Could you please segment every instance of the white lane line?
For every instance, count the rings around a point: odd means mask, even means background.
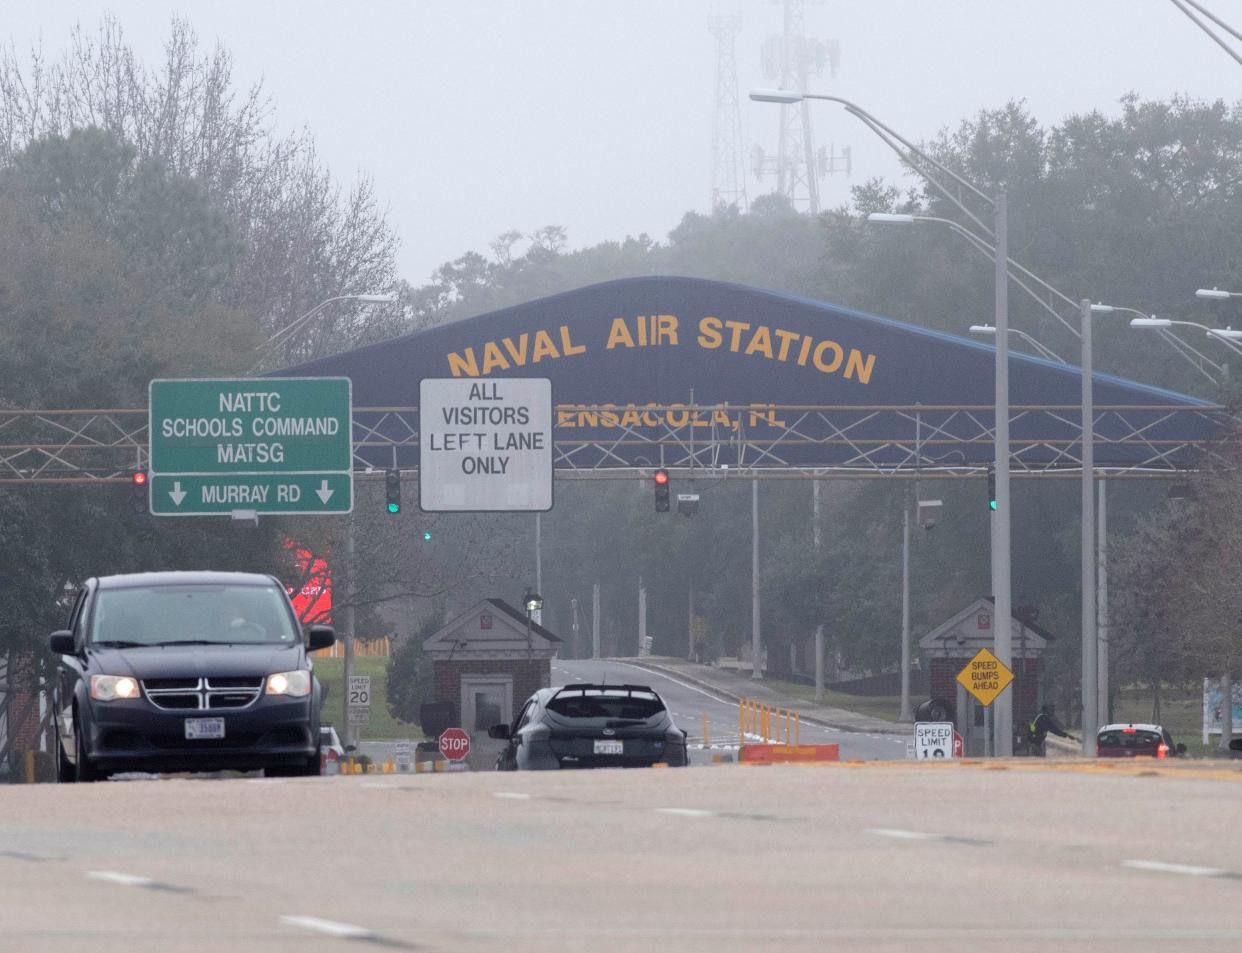
[[[1227,871],[1221,869],[1146,860],[1125,860],[1121,862],[1121,866],[1132,869],[1156,872],[1202,877],[1220,877],[1226,875]]]
[[[113,871],[89,871],[85,873],[87,878],[125,886],[142,887],[150,887],[156,882],[152,879],[142,876]]]
[[[377,939],[377,934],[370,930],[359,926],[312,917],[298,916],[281,916],[280,921],[284,924],[320,933],[339,938],[360,939]]]
[[[519,800],[529,800],[533,797],[530,794],[521,792],[493,792],[493,797],[500,799]]]
[[[863,832],[879,836],[904,840],[933,841],[945,839],[945,835],[941,834],[895,829],[869,829]]]
[[[686,817],[694,817],[698,818],[715,816],[715,812],[709,810],[686,808],[674,808],[667,807],[654,809],[658,813]]]

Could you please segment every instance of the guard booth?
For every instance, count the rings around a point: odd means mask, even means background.
[[[550,685],[550,662],[557,654],[563,640],[499,598],[487,598],[459,614],[423,643],[423,649],[433,662],[435,701],[451,703],[457,715],[457,724],[471,734],[472,746],[488,747],[487,729],[496,724],[513,722],[515,705],[519,705],[537,690]]]
[[[990,715],[956,679],[957,675],[981,648],[993,649],[995,644],[995,608],[991,598],[981,598],[966,607],[921,638],[918,643],[928,666],[931,698],[949,702],[954,712],[953,722],[964,741],[964,753],[968,756],[984,756],[986,729],[990,724]],[[1011,618],[1014,681],[1006,691],[1013,692],[1014,730],[1019,730],[1033,719],[1043,701],[1042,655],[1054,636],[1034,623],[1033,614],[1018,607]]]

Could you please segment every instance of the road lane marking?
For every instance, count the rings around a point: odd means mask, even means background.
[[[375,932],[363,927],[314,917],[298,916],[281,916],[280,921],[284,924],[324,934],[338,938],[375,940],[379,938]]]
[[[87,878],[125,886],[142,887],[151,887],[155,882],[152,878],[113,871],[88,871],[86,874]]]
[[[700,809],[684,808],[667,807],[663,808],[656,808],[655,811],[659,813],[678,816],[699,818],[716,816],[716,812]]]
[[[88,878],[124,886],[134,887],[159,892],[182,894],[195,893],[193,888],[158,881],[148,877],[113,871],[89,871],[85,873]]]
[[[893,829],[870,829],[865,829],[865,833],[896,839],[909,840],[934,841],[942,840],[944,835],[933,833]]]
[[[983,846],[991,843],[985,840],[935,833],[883,828],[864,828],[864,833],[901,840],[947,843],[975,846]]]
[[[530,794],[521,792],[493,792],[493,797],[500,799],[519,800],[529,800],[533,797]]]
[[[1229,872],[1221,869],[1189,865],[1146,860],[1125,860],[1121,862],[1121,866],[1132,869],[1200,877],[1225,877],[1230,876]]]

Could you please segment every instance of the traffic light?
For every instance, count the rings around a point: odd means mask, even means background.
[[[425,542],[429,542],[432,540],[433,536],[431,531],[427,529],[422,531],[422,540]]]
[[[994,466],[989,466],[987,472],[987,481],[989,508],[994,511],[998,509],[996,490],[996,484]]]
[[[136,470],[131,473],[131,507],[136,514],[144,514],[149,512],[148,487],[148,473],[143,470]]]
[[[387,513],[398,514],[401,509],[401,472],[396,469],[390,469],[385,472],[386,500]]]
[[[655,511],[660,512],[668,512],[670,508],[670,479],[668,471],[662,468],[656,470],[653,476],[655,491]]]

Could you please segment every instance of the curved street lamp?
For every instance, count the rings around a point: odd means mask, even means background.
[[[293,333],[305,326],[311,319],[332,304],[341,301],[354,301],[365,304],[394,304],[398,299],[395,294],[385,293],[357,293],[337,295],[324,300],[300,316],[272,335],[256,349],[256,353],[262,355],[259,362],[250,370],[254,371],[270,352],[275,350],[281,343],[288,343]]]
[[[841,97],[784,89],[755,89],[748,94],[753,101],[792,104],[808,99],[838,103],[872,130],[916,172],[995,242],[995,325],[998,330],[995,352],[994,465],[998,509],[992,519],[991,572],[996,617],[1006,622],[995,627],[995,653],[1004,664],[1012,665],[1012,614],[1008,338],[1007,200],[1003,191],[992,197],[909,141],[862,107]],[[1004,757],[1013,754],[1013,691],[1000,695],[995,704],[993,752]],[[962,202],[967,192],[993,211],[994,226],[990,228]],[[1084,722],[1084,748],[1094,755],[1095,727]],[[754,624],[752,633],[754,657],[759,658],[759,626]],[[1084,412],[1084,448],[1090,445],[1090,420]],[[956,193],[930,170],[934,170],[957,186]],[[1090,684],[1095,686],[1094,651],[1091,652]],[[1091,507],[1090,492],[1084,491],[1084,506]],[[1084,518],[1084,535],[1093,520]],[[1094,625],[1084,629],[1093,640]],[[1094,621],[1095,608],[1092,604],[1089,614]],[[1088,610],[1084,604],[1084,622]]]

